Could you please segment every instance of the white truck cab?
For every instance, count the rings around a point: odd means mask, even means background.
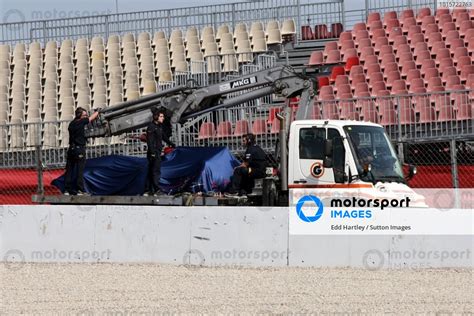
[[[382,126],[370,122],[335,120],[298,120],[291,123],[288,146],[288,189],[309,189],[329,192],[336,188],[343,189],[361,189],[368,190],[372,196],[387,197],[405,195],[416,199],[417,195],[408,186],[402,171],[402,167],[390,141]],[[410,169],[411,177],[415,170]]]

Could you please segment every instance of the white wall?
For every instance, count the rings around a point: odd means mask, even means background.
[[[389,268],[473,267],[473,236],[320,236],[288,236],[288,208],[229,207],[169,207],[147,206],[0,206],[0,260],[7,262],[126,262],[218,265],[273,266],[359,267],[368,269]]]

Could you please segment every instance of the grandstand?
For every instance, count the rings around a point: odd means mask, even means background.
[[[317,93],[309,118],[366,120],[382,124],[398,147],[399,153],[403,156],[403,144],[409,142],[439,142],[470,141],[474,138],[473,114],[474,110],[474,12],[466,9],[437,9],[434,1],[411,1],[407,4],[395,0],[381,8],[370,2],[361,10],[345,11],[343,0],[324,4],[305,0],[296,5],[291,1],[283,1],[276,7],[269,2],[243,3],[205,7],[131,13],[76,19],[22,22],[0,25],[5,36],[0,42],[0,158],[3,168],[26,168],[36,166],[35,148],[42,148],[44,163],[49,167],[61,167],[65,162],[64,156],[68,141],[67,125],[72,118],[75,107],[80,105],[89,109],[102,108],[191,82],[199,87],[277,65],[289,65],[316,79]],[[256,101],[202,115],[174,128],[174,137],[178,144],[186,146],[209,145],[226,145],[236,153],[241,151],[239,136],[252,131],[269,154],[274,151],[279,125],[275,115],[287,106],[296,111],[295,101],[266,97]],[[125,135],[95,139],[87,154],[91,157],[107,154],[143,155],[144,151],[138,132]]]

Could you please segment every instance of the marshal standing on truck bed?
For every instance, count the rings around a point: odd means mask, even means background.
[[[148,124],[147,129],[147,151],[148,169],[144,196],[156,195],[160,193],[159,184],[161,173],[161,153],[163,146],[162,142],[165,141],[170,147],[175,147],[175,144],[169,140],[169,134],[164,126],[165,116],[165,111],[154,108],[152,109],[153,117],[153,121]]]
[[[69,148],[67,152],[67,157],[65,179],[65,190],[64,194],[67,195],[73,194],[72,185],[72,175],[75,168],[78,168],[76,181],[77,195],[83,195],[85,194],[83,174],[86,160],[86,153],[85,149],[87,140],[85,136],[85,126],[96,119],[100,113],[98,108],[89,118],[87,110],[81,107],[78,107],[75,112],[75,119],[68,125],[69,139]]]
[[[255,184],[254,179],[265,178],[267,164],[266,155],[262,148],[255,143],[255,135],[251,134],[246,134],[243,139],[243,145],[247,148],[244,157],[242,164],[234,169],[234,173],[231,179],[231,186],[228,196],[243,196],[251,193]]]

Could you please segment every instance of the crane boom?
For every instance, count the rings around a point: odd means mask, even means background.
[[[301,119],[305,117],[312,103],[313,95],[313,85],[310,79],[299,74],[286,65],[258,71],[235,79],[224,81],[204,87],[191,87],[187,85],[180,86],[149,95],[136,100],[124,102],[117,105],[100,110],[99,119],[89,125],[86,129],[86,137],[100,137],[117,135],[144,127],[151,121],[151,108],[165,107],[171,114],[171,124],[183,123],[188,119],[222,108],[230,107],[254,100],[268,95],[275,94],[286,98],[300,95],[300,102],[296,118]],[[231,95],[244,90],[249,90],[236,96]]]

